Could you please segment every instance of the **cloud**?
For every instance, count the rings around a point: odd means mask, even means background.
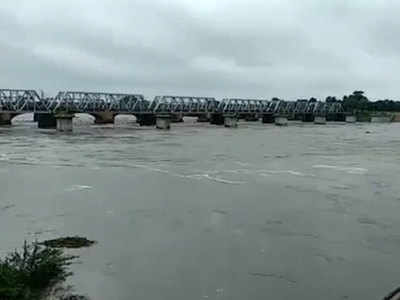
[[[25,88],[40,88],[51,93],[66,89],[104,90],[143,93],[149,96],[171,94],[269,98],[275,96],[291,99],[313,96],[322,97],[329,95],[341,96],[356,89],[365,89],[371,98],[396,98],[398,93],[396,78],[400,63],[398,58],[400,45],[397,38],[400,26],[396,13],[400,7],[397,1],[293,0],[205,0],[196,2],[189,0],[156,0],[152,1],[104,0],[93,1],[63,0],[13,1],[3,0],[0,10],[0,62],[2,66],[0,81],[2,87]]]

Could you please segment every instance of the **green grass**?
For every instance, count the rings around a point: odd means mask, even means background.
[[[36,243],[28,244],[25,242],[21,251],[16,250],[8,255],[3,259],[0,259],[0,300],[35,300],[40,299],[44,292],[55,284],[63,282],[71,274],[68,270],[69,266],[76,257],[65,255],[62,250],[42,246]]]

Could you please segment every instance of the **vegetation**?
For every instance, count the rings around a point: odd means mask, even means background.
[[[61,238],[50,240],[44,241],[43,243],[39,243],[42,245],[53,248],[78,248],[89,247],[96,243],[95,242],[83,237],[64,237],[66,238]]]
[[[53,286],[64,281],[71,274],[68,270],[68,267],[76,257],[72,256],[66,256],[62,250],[40,246],[38,243],[28,244],[25,241],[22,251],[15,250],[3,259],[0,259],[0,300],[39,300],[47,290]]]
[[[366,97],[363,91],[354,91],[351,95],[345,96],[340,100],[336,99],[336,97],[330,97],[332,96],[327,97],[325,101],[330,103],[335,102],[342,103],[345,111],[350,112],[358,112],[362,111],[373,112],[400,112],[400,101],[388,100],[389,99],[384,100],[380,100],[372,102]]]
[[[326,97],[325,102],[330,103],[341,103],[345,111],[354,113],[365,112],[400,112],[400,101],[388,100],[389,99],[374,101],[370,101],[365,95],[364,91],[359,91],[354,91],[351,95],[346,95],[341,99],[331,96]],[[296,101],[300,102],[317,102],[316,98],[313,97],[309,99],[300,99]],[[279,100],[279,98],[274,98],[271,100]]]

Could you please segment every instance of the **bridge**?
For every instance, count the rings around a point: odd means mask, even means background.
[[[316,101],[287,101],[281,100],[226,98],[219,101],[211,97],[171,96],[156,96],[152,101],[146,100],[144,96],[140,94],[88,92],[78,91],[61,91],[54,97],[44,97],[34,90],[0,89],[0,125],[10,125],[13,118],[18,115],[26,113],[34,113],[35,119],[39,124],[39,128],[55,128],[68,131],[72,130],[72,119],[76,113],[86,113],[94,116],[96,124],[114,123],[115,116],[122,114],[134,115],[141,126],[151,125],[160,128],[169,128],[171,122],[177,122],[182,121],[184,116],[198,117],[198,121],[230,127],[235,127],[238,119],[242,118],[251,121],[262,119],[264,123],[284,123],[291,119],[307,121],[314,121],[321,124],[329,120],[344,121],[345,115],[341,103],[337,102],[331,103]]]

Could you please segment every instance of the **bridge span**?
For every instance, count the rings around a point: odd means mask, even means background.
[[[263,123],[274,123],[285,126],[290,119],[323,124],[327,121],[345,121],[346,115],[340,102],[329,103],[325,102],[300,100],[296,101],[288,101],[280,100],[227,98],[220,100],[210,97],[174,96],[157,96],[150,101],[140,94],[87,92],[79,91],[61,91],[54,97],[44,97],[34,90],[0,89],[0,125],[10,125],[13,118],[18,115],[26,113],[34,113],[34,118],[38,123],[39,128],[56,128],[61,131],[72,131],[72,119],[76,113],[86,113],[94,116],[96,124],[114,123],[115,116],[122,114],[135,115],[140,126],[155,126],[161,129],[170,129],[170,122],[182,122],[184,116],[197,117],[199,122],[207,122],[228,127],[237,127],[237,119],[244,119],[248,121],[257,121],[261,119]]]

